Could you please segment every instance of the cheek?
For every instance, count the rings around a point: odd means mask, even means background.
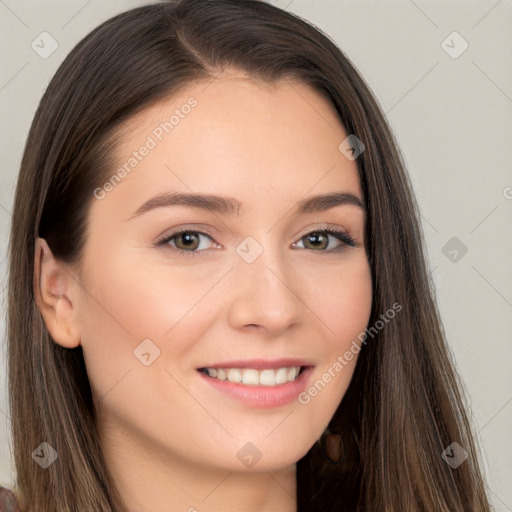
[[[224,268],[217,268],[215,272],[203,273],[189,269],[178,268],[164,262],[158,262],[149,267],[142,254],[135,251],[104,251],[97,259],[102,265],[86,264],[82,273],[84,292],[80,307],[80,318],[82,333],[82,345],[90,379],[100,394],[109,389],[128,371],[139,371],[143,367],[133,352],[144,340],[149,339],[155,344],[161,356],[160,363],[171,356],[173,361],[186,361],[189,350],[209,324],[210,314],[215,314],[215,307],[206,307],[209,302],[208,292],[225,272]]]
[[[90,291],[85,298],[85,312],[89,319],[88,326],[96,330],[109,324],[111,333],[118,333],[114,338],[134,343],[146,338],[164,339],[177,324],[189,314],[193,314],[194,305],[198,303],[215,281],[215,276],[210,275],[203,277],[161,263],[153,264],[152,268],[148,268],[148,262],[138,255],[126,250],[127,255],[124,259],[120,257],[110,260],[104,258],[102,267],[88,272],[85,280]]]
[[[322,333],[323,346],[319,351],[321,360],[305,393],[299,397],[299,402],[309,410],[310,416],[318,419],[317,425],[327,424],[337,408],[350,383],[360,350],[361,343],[358,337],[367,328],[373,300],[371,274],[367,259],[360,257],[350,261],[335,274],[332,270],[317,277],[315,291],[310,296],[311,308],[319,316],[318,328]]]
[[[318,318],[326,332],[326,337],[329,341],[328,345],[333,349],[342,350],[345,345],[355,339],[360,332],[365,330],[369,320],[373,298],[373,293],[370,269],[366,258],[357,257],[340,266],[335,270],[327,268],[315,275],[315,286],[309,286],[308,297],[308,305]]]
[[[179,313],[174,309],[179,302],[171,299],[169,292],[165,295],[154,288],[155,284],[147,275],[143,265],[133,264],[128,257],[123,258],[120,250],[98,255],[97,260],[102,262],[101,266],[91,264],[85,265],[83,273],[83,284],[85,291],[80,306],[80,318],[82,333],[82,347],[91,385],[98,396],[102,396],[115,385],[130,371],[130,380],[143,366],[133,353],[143,340],[150,339],[161,351],[163,336],[174,324],[174,319]],[[116,388],[117,393],[122,392],[125,386],[121,385]]]

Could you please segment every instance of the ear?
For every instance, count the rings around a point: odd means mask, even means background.
[[[43,317],[46,326],[53,340],[60,345],[66,348],[74,348],[80,345],[80,332],[78,324],[78,289],[77,282],[70,270],[65,264],[56,260],[45,239],[37,237],[35,243],[34,266],[34,295],[37,306]]]

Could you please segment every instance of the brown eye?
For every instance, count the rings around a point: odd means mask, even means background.
[[[156,244],[159,246],[164,246],[174,251],[188,252],[193,255],[202,251],[210,248],[214,241],[211,235],[198,231],[188,229],[175,232],[167,236]],[[210,246],[208,246],[208,239],[210,242]],[[206,243],[202,241],[205,239]]]
[[[300,241],[304,241],[304,247],[301,247],[296,244],[294,246],[318,252],[334,252],[342,250],[347,246],[356,247],[356,243],[348,233],[331,229],[329,230],[319,230],[310,232],[303,236]],[[333,238],[335,240],[333,248],[329,237]]]
[[[175,240],[175,245],[178,249],[191,250],[195,250],[199,245],[199,237],[196,233],[192,232],[184,232],[176,235],[172,238]]]
[[[315,249],[326,249],[329,244],[329,240],[326,234],[319,232],[311,233],[302,238],[308,242],[305,244],[305,248],[310,249],[310,248]],[[312,247],[308,247],[307,244],[311,244]]]

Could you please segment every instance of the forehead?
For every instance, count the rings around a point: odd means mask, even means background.
[[[244,203],[261,198],[290,200],[310,193],[320,193],[336,189],[360,194],[357,164],[343,155],[338,146],[347,136],[334,109],[327,99],[310,87],[296,81],[282,80],[273,84],[263,84],[243,75],[227,74],[219,77],[191,84],[167,99],[162,100],[131,118],[119,129],[120,143],[116,150],[117,167],[126,169],[121,185],[113,192],[127,204],[140,202],[139,197],[170,190],[199,191],[209,193],[224,193],[238,198]]]
[[[201,123],[203,129],[194,133],[195,137],[201,135],[205,138],[215,130],[227,131],[231,127],[231,135],[238,134],[240,141],[244,134],[256,135],[256,131],[260,131],[260,139],[279,130],[282,140],[285,136],[293,137],[297,146],[303,140],[310,140],[314,137],[317,144],[324,138],[327,145],[330,141],[326,137],[326,132],[331,131],[333,135],[347,135],[331,103],[317,91],[310,86],[290,79],[283,79],[272,84],[255,80],[244,75],[227,73],[215,78],[211,78],[190,84],[169,97],[155,103],[134,116],[122,125],[118,131],[122,137],[124,149],[130,149],[135,142],[156,131],[153,135],[161,142],[161,138],[172,133],[172,139],[178,139],[180,135],[192,135],[191,130],[187,130],[187,125],[197,128],[197,123]],[[167,129],[157,130],[159,123],[170,123]],[[272,140],[266,139],[265,144],[271,144]]]

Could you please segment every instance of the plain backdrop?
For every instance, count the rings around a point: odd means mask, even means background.
[[[512,143],[512,0],[449,1],[413,0],[380,1],[356,0],[277,0],[272,3],[308,19],[338,43],[374,91],[400,144],[419,204],[429,263],[437,292],[437,300],[451,348],[471,402],[475,434],[482,447],[488,488],[497,512],[512,511],[512,374],[510,370],[512,357],[512,249]],[[115,14],[149,2],[133,0],[44,0],[0,0],[0,105],[1,109],[0,236],[2,287],[2,341],[0,345],[0,485],[12,486],[13,478],[9,448],[9,433],[5,362],[6,256],[15,184],[26,136],[42,93],[63,59],[77,42],[101,22]],[[58,45],[51,55],[42,55],[33,48],[46,31]]]

